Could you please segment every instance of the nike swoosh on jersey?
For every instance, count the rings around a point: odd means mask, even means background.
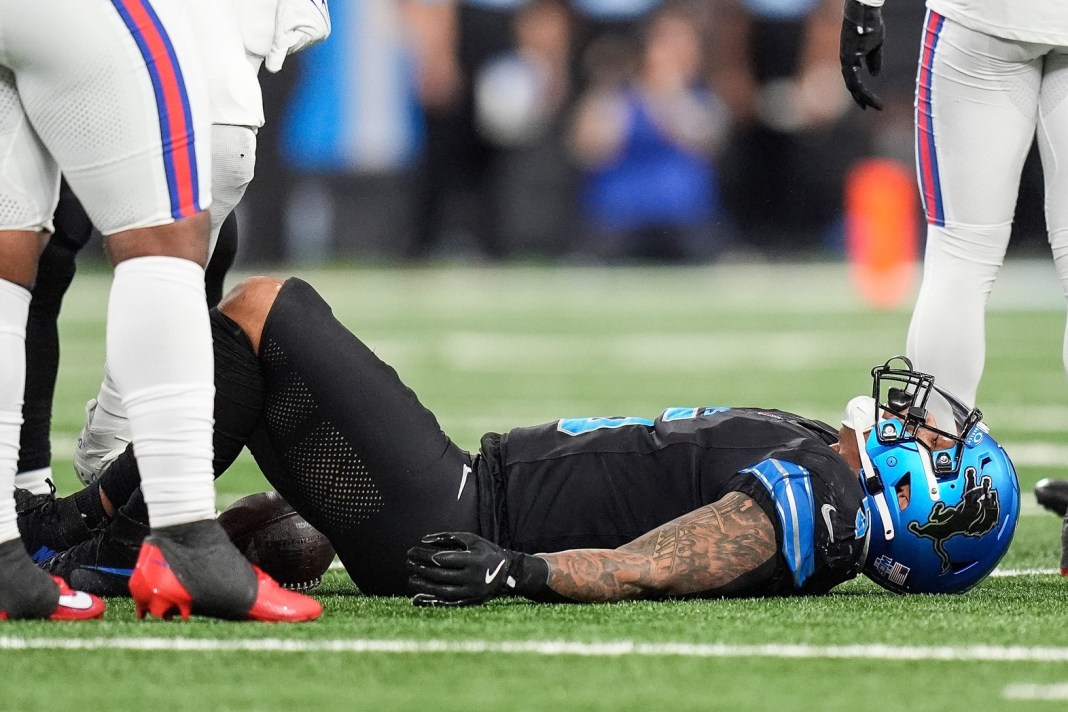
[[[62,607],[77,610],[87,610],[93,606],[93,598],[88,594],[82,591],[76,591],[71,594],[61,594],[59,597],[58,605]]]
[[[831,519],[831,512],[837,512],[836,508],[833,505],[827,504],[821,506],[821,511],[830,537],[833,541],[834,535],[834,531]]]
[[[493,581],[499,573],[506,562],[506,559],[502,559],[497,566],[492,572],[487,568],[485,578],[485,583],[488,584],[492,583]]]
[[[456,498],[458,501],[461,497],[468,480],[468,477],[472,470],[470,466],[465,464],[463,467],[461,483],[460,484],[458,493]]]

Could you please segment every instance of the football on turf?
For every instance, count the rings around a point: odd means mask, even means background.
[[[306,591],[319,586],[336,553],[327,538],[304,519],[276,492],[271,491],[247,496],[236,501],[219,515],[218,520],[235,545],[249,561],[258,566],[284,587],[293,590]]]

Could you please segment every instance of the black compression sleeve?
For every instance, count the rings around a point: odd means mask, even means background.
[[[45,468],[51,464],[50,434],[53,400],[59,361],[58,318],[62,302],[75,274],[75,260],[78,252],[88,241],[92,233],[92,225],[80,204],[64,183],[54,220],[55,232],[47,244],[39,260],[36,283],[33,289],[26,329],[26,375],[23,412],[24,423],[21,430],[18,471],[23,472]]]
[[[236,212],[232,212],[223,223],[214,249],[205,270],[205,284],[208,308],[212,308],[218,305],[223,296],[225,277],[235,261],[238,248],[238,226]]]

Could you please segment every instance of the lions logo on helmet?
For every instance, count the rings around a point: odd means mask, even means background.
[[[963,499],[957,505],[947,506],[941,501],[935,503],[927,522],[922,524],[912,521],[908,523],[908,530],[918,536],[931,539],[942,563],[942,574],[949,573],[951,568],[951,560],[945,548],[945,542],[955,536],[981,537],[993,530],[997,523],[1000,515],[1000,505],[997,491],[992,489],[992,477],[984,476],[977,487],[974,468],[969,467],[965,473],[966,489]]]
[[[1020,509],[1019,486],[1012,462],[982,422],[982,414],[934,385],[934,377],[914,371],[911,362],[901,356],[873,369],[875,413],[865,438],[858,429],[862,466],[861,477],[872,520],[865,574],[879,585],[898,593],[960,593],[968,590],[985,578],[998,564],[1012,540]],[[931,422],[928,416],[928,398],[935,394],[951,407],[953,423],[947,428]],[[893,368],[899,359],[907,368]]]

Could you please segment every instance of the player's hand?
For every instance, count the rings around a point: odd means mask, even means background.
[[[492,598],[510,593],[515,589],[516,581],[511,570],[524,555],[504,549],[477,535],[464,532],[446,532],[424,536],[419,546],[412,547],[408,553],[409,584],[414,592],[413,603],[419,606],[461,606],[481,604]]]
[[[882,104],[879,98],[864,85],[860,76],[861,69],[864,65],[872,76],[876,76],[881,72],[882,53],[885,31],[880,7],[872,7],[856,0],[845,0],[844,15],[840,38],[840,59],[843,77],[847,88],[860,108],[865,109],[869,106],[878,110],[882,110]]]
[[[280,70],[286,57],[326,39],[332,30],[327,0],[279,0],[275,22],[274,36],[270,50],[265,58],[264,65],[268,71],[274,73]]]

